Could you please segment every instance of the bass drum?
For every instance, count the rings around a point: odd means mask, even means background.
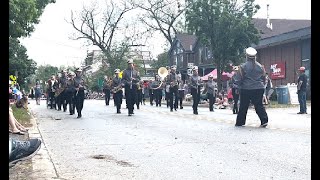
[[[166,92],[169,93],[170,89],[170,85],[166,85]]]

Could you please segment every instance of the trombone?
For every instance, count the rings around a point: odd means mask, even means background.
[[[158,87],[154,88],[151,89],[159,89],[162,85],[165,78],[169,73],[167,69],[164,67],[160,67],[158,70],[158,74],[160,78],[161,83],[160,84]]]

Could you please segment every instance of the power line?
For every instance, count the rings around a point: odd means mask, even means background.
[[[47,42],[45,43],[50,42],[57,45],[65,46],[73,48],[78,49],[86,50],[88,48],[82,47],[84,48],[80,47],[77,47],[65,44],[65,43],[60,42],[52,40],[41,38],[37,37],[33,37],[27,40],[32,40],[37,39],[43,41]]]

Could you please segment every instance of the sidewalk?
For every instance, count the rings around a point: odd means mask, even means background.
[[[24,136],[18,135],[14,135],[10,134],[9,137],[16,139],[22,140],[26,140],[30,138],[40,138],[42,141],[41,148],[38,152],[32,159],[24,161],[18,162],[16,165],[9,169],[9,179],[12,180],[30,179],[35,180],[42,180],[59,179],[56,173],[55,168],[48,153],[48,151],[43,141],[37,125],[36,121],[31,112],[32,119],[30,120],[32,125],[33,126],[29,128],[28,134],[27,132]]]

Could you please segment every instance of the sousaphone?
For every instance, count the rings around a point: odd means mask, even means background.
[[[168,73],[169,73],[167,69],[164,67],[160,67],[158,70],[158,74],[160,78],[161,83],[160,84],[158,87],[154,88],[151,89],[159,89],[162,85],[165,78],[166,76],[167,78]]]

